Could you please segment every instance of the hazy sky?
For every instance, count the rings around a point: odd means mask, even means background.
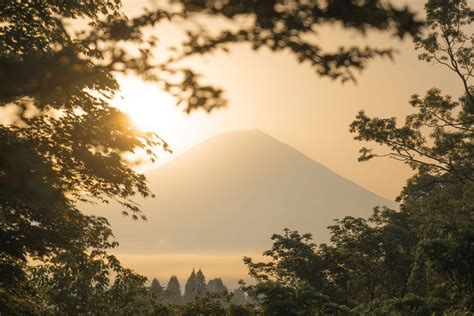
[[[318,77],[309,65],[297,63],[296,59],[288,53],[272,53],[265,49],[255,52],[246,45],[233,46],[230,54],[218,54],[201,58],[195,58],[187,63],[203,74],[204,79],[210,83],[223,87],[230,102],[227,108],[209,114],[197,112],[189,116],[176,109],[172,98],[161,93],[156,87],[133,78],[120,78],[122,93],[116,100],[116,104],[130,113],[137,123],[144,127],[157,131],[172,147],[174,155],[162,155],[161,163],[166,161],[214,135],[233,130],[259,129],[290,145],[339,174],[384,197],[394,200],[412,171],[397,161],[382,159],[361,163],[357,161],[358,151],[362,145],[354,140],[347,128],[359,110],[364,109],[370,115],[382,117],[403,117],[412,111],[407,101],[413,93],[424,94],[427,89],[437,87],[450,94],[457,96],[461,88],[454,75],[445,69],[419,61],[413,43],[408,38],[402,42],[385,34],[371,34],[365,39],[361,39],[358,35],[335,28],[325,28],[320,31],[319,43],[329,48],[341,45],[369,43],[374,46],[396,48],[399,52],[394,62],[387,60],[375,60],[359,75],[357,84],[349,83],[345,85]],[[236,286],[236,280],[246,275],[246,270],[241,261],[242,253],[184,253],[180,254],[154,253],[139,255],[122,252],[119,247],[118,252],[123,263],[150,277],[157,276],[164,285],[171,274],[177,274],[183,282],[193,267],[203,267],[207,277],[221,276],[232,286]],[[165,25],[153,31],[165,43],[179,37],[180,29],[172,25]],[[152,0],[124,0],[124,9],[131,16],[138,14],[143,6]],[[408,3],[422,14],[423,0],[413,0]]]
[[[364,109],[370,115],[385,117],[403,117],[411,111],[407,102],[413,93],[423,94],[430,87],[440,87],[445,92],[457,95],[460,86],[453,74],[443,68],[418,61],[413,43],[408,38],[402,42],[385,34],[370,34],[366,40],[352,32],[326,28],[321,31],[319,42],[329,48],[354,43],[363,44],[367,43],[380,47],[392,46],[399,50],[394,62],[387,60],[375,60],[359,75],[357,84],[349,83],[344,85],[317,76],[309,65],[298,63],[290,53],[273,53],[265,49],[255,52],[246,45],[235,45],[230,54],[219,54],[194,59],[188,63],[203,74],[206,81],[224,88],[230,102],[227,108],[217,110],[209,115],[201,112],[188,116],[176,109],[171,98],[163,94],[154,86],[132,78],[121,78],[123,90],[119,104],[128,110],[140,125],[157,131],[170,143],[175,156],[213,135],[227,131],[257,128],[292,146],[341,175],[382,196],[394,200],[411,171],[399,162],[384,159],[363,163],[357,162],[358,152],[361,146],[347,130],[359,110]],[[180,34],[175,26],[166,25],[153,31],[165,41]],[[124,1],[124,9],[131,16],[139,13],[145,1]],[[424,1],[417,0],[408,2],[421,13]],[[171,158],[163,157],[162,162]]]

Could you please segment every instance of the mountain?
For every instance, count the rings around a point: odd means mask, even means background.
[[[146,173],[152,191],[156,193],[156,198],[139,201],[149,221],[145,223],[131,223],[130,219],[121,217],[119,206],[109,205],[105,212],[124,251],[144,250],[150,253],[166,251],[227,251],[251,249],[264,250],[271,244],[270,237],[284,228],[313,233],[316,241],[328,241],[327,226],[333,224],[333,219],[345,216],[370,216],[373,206],[384,205],[396,207],[395,203],[387,200],[342,177],[293,148],[258,130],[221,134],[204,142],[160,167]]]

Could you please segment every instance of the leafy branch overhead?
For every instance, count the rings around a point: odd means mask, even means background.
[[[401,38],[408,35],[414,38],[418,36],[423,23],[415,18],[415,14],[407,8],[397,10],[392,4],[381,1],[260,1],[249,0],[211,1],[175,0],[174,3],[182,4],[190,16],[204,13],[210,17],[221,16],[232,22],[233,30],[224,30],[214,36],[202,31],[188,33],[189,39],[184,44],[185,55],[202,54],[209,53],[219,49],[227,50],[228,45],[234,43],[249,43],[254,50],[265,47],[273,51],[287,51],[293,54],[299,62],[305,62],[311,65],[319,75],[343,81],[356,81],[354,71],[364,69],[369,61],[376,57],[387,57],[392,58],[394,52],[393,48],[377,49],[372,47],[342,46],[334,52],[327,51],[317,43],[319,28],[325,25],[341,25],[347,29],[353,30],[362,35],[371,30],[390,32],[395,36]]]
[[[426,92],[424,98],[417,94],[413,95],[409,104],[416,110],[415,114],[407,116],[404,125],[399,127],[396,118],[370,118],[362,110],[350,127],[350,131],[356,134],[355,139],[361,141],[371,141],[387,146],[391,151],[387,154],[377,154],[371,149],[365,147],[361,149],[361,155],[359,160],[364,161],[374,157],[387,156],[405,162],[414,169],[434,176],[448,173],[462,180],[474,180],[474,175],[472,169],[472,158],[474,150],[473,140],[474,136],[474,89],[472,85],[474,58],[474,34],[468,34],[474,17],[466,1],[429,1],[426,6],[427,14],[427,21],[430,31],[424,38],[419,38],[416,43],[417,49],[421,50],[419,58],[424,61],[437,63],[449,68],[460,80],[462,84],[462,96],[457,100],[448,95],[443,95],[440,89],[433,88]]]

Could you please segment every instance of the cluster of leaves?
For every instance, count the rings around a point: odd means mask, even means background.
[[[329,228],[331,232],[331,244],[317,245],[311,242],[311,235],[307,234],[301,235],[295,231],[285,230],[283,235],[276,234],[272,238],[274,242],[273,247],[263,254],[271,259],[267,262],[253,262],[251,258],[243,259],[249,268],[250,274],[257,281],[257,285],[245,287],[250,295],[254,296],[261,309],[273,315],[348,315],[355,312],[350,310],[369,303],[378,298],[404,298],[407,294],[416,241],[416,236],[407,228],[406,217],[394,211],[376,208],[373,216],[369,219],[346,217]]]
[[[258,315],[255,306],[251,305],[240,305],[225,303],[223,303],[223,299],[228,301],[228,297],[215,293],[207,293],[205,296],[197,297],[193,300],[185,304],[178,305],[174,304],[170,304],[156,303],[154,307],[153,313],[143,315],[175,316],[198,316],[202,315],[217,316],[254,316]]]
[[[225,292],[219,292],[209,291],[204,295],[196,296],[190,301],[183,304],[165,303],[161,302],[156,305],[158,308],[155,307],[155,315],[172,316],[197,316],[201,315],[218,316],[254,316],[259,315],[255,305],[251,304],[241,304],[234,301],[234,296]]]
[[[472,314],[474,309],[474,133],[473,88],[470,84],[474,59],[473,36],[465,33],[472,24],[472,10],[464,0],[431,0],[426,6],[428,24],[431,28],[426,38],[417,39],[417,48],[425,51],[419,55],[421,60],[434,61],[448,67],[461,79],[463,94],[458,100],[443,95],[439,89],[430,89],[423,98],[415,94],[410,101],[416,112],[407,117],[404,125],[399,127],[395,118],[370,118],[362,111],[350,126],[357,140],[375,142],[390,149],[389,153],[379,155],[366,148],[361,149],[361,161],[380,156],[387,156],[404,162],[414,169],[415,174],[407,183],[399,197],[401,204],[399,211],[377,208],[369,219],[346,217],[329,227],[331,234],[330,244],[312,244],[310,235],[287,230],[281,235],[273,235],[273,248],[263,254],[269,258],[269,262],[253,262],[251,258],[244,259],[257,285],[245,287],[255,297],[261,312],[273,315],[417,315]]]
[[[469,314],[474,310],[473,300],[474,296],[472,269],[474,262],[472,255],[474,249],[472,235],[473,230],[472,207],[463,213],[462,225],[448,229],[442,226],[451,224],[442,221],[444,215],[438,216],[438,223],[431,220],[435,215],[425,220],[420,210],[404,204],[402,211],[376,208],[373,216],[368,219],[346,217],[330,227],[331,244],[312,244],[310,235],[287,230],[282,235],[277,234],[272,237],[274,246],[263,254],[270,259],[266,262],[253,262],[251,258],[243,259],[249,268],[250,275],[256,280],[256,285],[244,287],[248,294],[254,297],[258,312],[264,315],[359,315],[376,314],[405,315],[409,314],[428,315],[448,313]],[[427,233],[426,225],[443,236],[423,236],[420,232]],[[430,196],[417,203],[435,202],[439,197]],[[472,197],[464,206],[472,205]],[[438,208],[445,206],[436,204]]]
[[[250,43],[254,50],[264,47],[276,52],[286,50],[295,55],[299,62],[309,63],[319,75],[343,81],[355,81],[355,71],[364,69],[368,61],[376,57],[392,57],[394,52],[392,48],[378,49],[371,47],[340,47],[335,51],[325,51],[316,41],[319,26],[326,25],[340,25],[364,35],[368,30],[378,30],[391,32],[396,36],[401,38],[406,35],[417,36],[420,30],[421,23],[415,19],[414,14],[406,8],[398,9],[389,3],[382,1],[336,1],[332,0],[320,1],[289,1],[273,0],[269,1],[243,0],[216,1],[212,0],[174,0],[173,2],[182,4],[187,12],[194,13],[204,13],[210,16],[222,16],[231,20],[240,20],[242,25],[232,30],[223,31],[216,35],[211,35],[206,32],[191,32],[189,41],[185,43],[185,54],[206,53],[219,49],[226,50],[229,43]]]

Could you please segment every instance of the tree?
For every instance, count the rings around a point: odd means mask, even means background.
[[[206,292],[223,293],[227,293],[228,291],[227,287],[224,284],[221,278],[216,278],[208,281],[208,283],[206,287]]]
[[[200,268],[196,274],[195,285],[195,292],[197,296],[204,295],[206,292],[206,282],[205,277],[201,269]]]
[[[207,295],[203,295],[194,297],[192,301],[187,303],[181,307],[181,315],[186,316],[193,316],[204,315],[215,316],[226,315],[226,312],[220,300],[221,296],[217,294],[213,293],[208,293]]]
[[[222,89],[202,83],[194,70],[179,65],[181,61],[189,56],[209,53],[233,43],[250,43],[254,48],[267,47],[275,51],[287,49],[302,62],[309,62],[318,74],[343,81],[354,80],[354,71],[364,69],[368,61],[377,56],[391,56],[392,49],[344,47],[335,52],[326,52],[309,38],[317,34],[317,25],[339,23],[362,34],[369,30],[379,30],[399,36],[418,34],[421,24],[409,9],[398,9],[384,1],[328,1],[323,3],[307,2],[281,3],[277,1],[229,1],[225,3],[210,1],[171,1],[179,6],[146,12],[135,18],[126,17],[118,0],[92,1],[20,1],[6,0],[0,8],[0,110],[9,107],[18,111],[9,124],[0,125],[0,278],[0,308],[16,306],[16,310],[35,310],[34,292],[27,281],[27,258],[48,262],[65,251],[86,252],[90,245],[82,243],[91,226],[106,225],[104,219],[85,215],[74,208],[78,201],[117,201],[124,206],[123,212],[134,219],[145,218],[133,200],[134,195],[151,196],[145,177],[132,169],[132,163],[125,157],[138,151],[145,151],[151,160],[156,159],[156,147],[168,150],[168,146],[158,135],[141,131],[133,125],[125,114],[110,105],[111,99],[119,88],[116,74],[134,75],[156,83],[167,92],[171,93],[187,112],[199,109],[210,110],[225,105]],[[223,17],[235,22],[238,31],[186,33],[184,42],[162,62],[157,62],[152,53],[156,47],[157,39],[144,33],[144,29],[165,21],[178,24],[201,15]],[[249,27],[240,27],[236,17],[242,17],[253,21]],[[68,25],[71,21],[84,28],[79,30]]]
[[[403,126],[398,127],[395,118],[384,119],[370,118],[361,111],[351,126],[351,131],[357,134],[355,138],[359,140],[375,142],[391,149],[387,156],[403,161],[417,172],[408,182],[400,196],[402,212],[407,215],[411,228],[420,242],[418,243],[413,278],[423,278],[424,283],[435,285],[418,288],[420,295],[433,297],[442,302],[445,308],[468,313],[474,311],[474,275],[472,271],[474,260],[472,254],[474,250],[474,223],[472,215],[474,211],[474,144],[474,109],[472,80],[474,60],[473,35],[466,34],[473,21],[472,10],[464,0],[442,1],[433,1],[426,3],[427,23],[431,31],[425,38],[420,38],[417,43],[417,48],[421,50],[420,59],[430,62],[435,62],[447,67],[455,73],[460,80],[463,93],[457,100],[448,95],[443,95],[440,89],[434,88],[429,90],[423,98],[414,94],[409,102],[417,112],[407,117]],[[373,153],[370,149],[362,148],[360,160],[367,160],[381,155]],[[452,293],[446,298],[442,293]]]
[[[472,45],[473,35],[468,36],[463,31],[472,24],[472,10],[464,0],[429,1],[426,5],[427,17],[427,23],[432,31],[424,38],[420,38],[416,43],[418,49],[425,50],[418,56],[421,60],[437,62],[448,67],[459,77],[462,83],[463,94],[457,102],[450,96],[443,96],[440,90],[436,88],[430,89],[422,99],[417,93],[412,96],[410,104],[417,112],[407,117],[402,127],[397,127],[396,118],[383,119],[369,118],[362,110],[350,127],[351,132],[356,133],[355,139],[361,141],[372,141],[389,147],[391,151],[384,155],[404,162],[424,176],[440,176],[444,174],[454,176],[463,182],[473,180],[472,159],[472,129],[474,109],[474,98],[470,81],[473,77],[474,53]],[[379,156],[370,149],[363,147],[359,160],[364,161]]]
[[[232,305],[228,308],[228,312],[229,316],[252,316],[257,315],[257,313],[254,308],[250,306],[236,305]]]
[[[324,282],[323,267],[323,262],[321,257],[317,251],[317,245],[311,242],[312,238],[311,234],[300,235],[297,231],[292,231],[286,228],[283,235],[275,234],[271,238],[274,242],[272,248],[264,252],[263,255],[270,258],[270,261],[266,263],[260,262],[254,263],[250,257],[244,257],[244,263],[249,267],[249,275],[257,281],[262,282],[273,280],[288,286],[296,286],[303,282],[317,289],[321,288]]]
[[[116,275],[114,281],[107,294],[108,294],[109,312],[106,314],[117,315],[151,315],[155,310],[155,299],[146,287],[145,285],[146,281],[146,277],[140,275],[129,269],[122,269],[119,274]]]
[[[366,304],[378,298],[403,298],[409,291],[409,280],[414,263],[415,251],[417,240],[414,233],[410,229],[406,215],[386,208],[383,209],[376,207],[373,214],[369,219],[357,218],[348,216],[340,220],[336,220],[336,224],[329,227],[331,234],[331,245],[320,245],[320,252],[325,261],[327,284],[325,293],[335,302],[348,306],[352,308],[359,305]]]
[[[92,311],[99,314],[143,314],[150,313],[153,309],[153,297],[145,286],[146,278],[128,269],[122,267],[120,263],[114,256],[107,254],[108,245],[111,232],[109,228],[98,226],[95,230],[91,230],[87,240],[83,242],[91,246],[90,251],[76,250],[62,251],[41,264],[30,269],[32,287],[36,289],[35,301],[42,307],[41,314],[66,314],[71,315],[86,314]],[[21,310],[12,310],[8,313],[17,314],[22,314]]]
[[[352,309],[364,310],[366,306],[388,300],[400,307],[408,309],[410,304],[420,301],[427,305],[425,299],[414,297],[410,281],[415,262],[417,239],[409,227],[406,214],[387,209],[374,208],[374,214],[368,219],[348,217],[336,221],[336,225],[330,226],[331,243],[316,245],[311,242],[312,237],[308,234],[301,235],[296,231],[285,230],[283,235],[273,235],[274,243],[272,249],[264,252],[268,262],[254,262],[249,258],[243,259],[249,269],[249,273],[256,281],[255,285],[243,287],[249,296],[253,297],[263,312],[273,315],[318,315],[335,314],[348,315]]]
[[[196,289],[197,285],[196,276],[195,270],[193,269],[185,284],[185,288],[184,297],[183,297],[185,302],[189,302],[193,300],[196,296]]]
[[[55,255],[67,250],[73,253],[87,250],[90,246],[110,248],[111,244],[99,244],[86,238],[91,230],[102,228],[103,234],[110,234],[105,219],[82,214],[74,207],[76,200],[84,200],[89,196],[97,198],[106,197],[118,199],[134,213],[139,210],[126,199],[137,192],[147,197],[150,193],[146,186],[144,177],[133,172],[121,156],[126,152],[159,144],[156,137],[139,131],[131,125],[127,117],[112,107],[101,97],[118,88],[114,76],[92,60],[99,57],[90,49],[86,39],[72,38],[64,26],[64,19],[70,17],[80,19],[91,19],[92,25],[98,25],[101,19],[99,12],[116,20],[119,6],[115,2],[87,3],[59,3],[6,1],[0,8],[2,27],[0,31],[0,62],[2,82],[9,82],[0,89],[0,107],[13,106],[18,108],[19,115],[13,119],[13,125],[0,125],[0,143],[2,148],[0,162],[0,182],[1,252],[0,308],[2,312],[12,309],[20,313],[26,306],[19,306],[28,302],[35,306],[34,292],[25,282],[28,257],[47,262]],[[36,114],[27,116],[29,110]]]
[[[232,291],[232,294],[231,303],[235,305],[245,305],[247,302],[247,298],[244,291],[241,289],[237,288]]]
[[[184,300],[185,302],[189,302],[193,301],[196,297],[204,295],[206,292],[206,284],[205,277],[200,268],[196,274],[194,268],[192,272],[190,275],[187,280],[185,285]]]
[[[255,279],[256,284],[252,286],[244,286],[243,288],[262,310],[263,314],[267,315],[319,315],[343,313],[346,308],[333,303],[324,290],[331,276],[324,273],[328,269],[325,264],[324,259],[316,244],[311,242],[312,238],[310,234],[301,235],[296,231],[285,229],[282,235],[276,234],[272,235],[273,244],[272,248],[264,252],[264,256],[269,258],[269,262],[254,262],[250,257],[244,257],[244,263],[249,267],[249,275]]]
[[[182,301],[182,297],[180,284],[176,276],[174,275],[172,276],[171,276],[164,293],[165,299],[168,302],[176,304],[180,304]]]
[[[158,280],[155,278],[154,278],[150,286],[150,291],[158,300],[162,300],[163,298],[164,292],[163,288],[160,284]]]
[[[345,315],[349,314],[350,309],[331,303],[327,296],[317,291],[313,288],[304,284],[297,286],[290,286],[280,283],[282,282],[266,281],[259,283],[251,290],[256,299],[258,307],[264,315],[286,316],[309,315]]]

